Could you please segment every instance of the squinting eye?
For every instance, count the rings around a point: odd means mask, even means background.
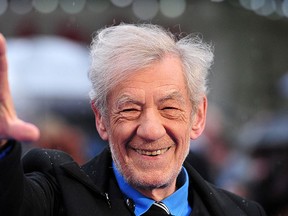
[[[125,108],[127,109],[122,109],[119,114],[120,114],[122,118],[129,120],[133,120],[138,118],[140,115],[141,110],[140,110],[136,108]]]
[[[169,119],[178,119],[180,116],[182,112],[181,109],[175,106],[166,106],[168,107],[163,107],[161,110],[162,116]]]
[[[177,110],[177,108],[175,107],[164,107],[163,110]]]
[[[132,108],[128,108],[130,109],[123,109],[122,112],[135,112],[139,111],[139,110]]]

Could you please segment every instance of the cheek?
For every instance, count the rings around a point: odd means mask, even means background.
[[[188,151],[189,153],[190,147],[190,140],[191,139],[187,138],[182,141],[180,145],[181,145],[180,148],[181,153],[179,153],[185,156],[187,153]]]
[[[187,156],[185,155],[189,152],[190,148],[190,130],[187,130],[186,132],[181,135],[181,140],[178,144],[180,145],[178,146],[180,153],[178,154],[181,154],[185,156]]]
[[[126,151],[126,147],[133,134],[131,126],[130,126],[127,124],[119,124],[116,126],[117,125],[112,126],[110,131],[109,132],[109,144],[114,146],[112,147],[117,150],[123,152],[120,154],[124,154],[125,153],[122,151]]]
[[[191,127],[192,129],[191,122],[173,122],[175,123],[170,123],[171,126],[169,131],[174,134],[173,136],[180,141],[178,142],[181,143],[181,146],[186,145],[184,146],[188,145],[185,143],[190,142]]]
[[[128,121],[124,122],[120,122],[116,124],[112,125],[111,124],[110,136],[112,139],[117,141],[117,140],[121,142],[126,142],[134,135],[136,130],[137,130],[137,123],[131,121]]]

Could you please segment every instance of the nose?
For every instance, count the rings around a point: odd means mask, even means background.
[[[162,121],[161,122],[161,117],[159,113],[151,108],[152,109],[147,109],[142,115],[140,119],[140,123],[137,129],[137,135],[142,138],[148,141],[154,141],[159,139],[163,137],[166,133],[166,131]]]

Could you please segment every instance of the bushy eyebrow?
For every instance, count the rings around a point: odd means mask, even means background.
[[[183,96],[180,92],[176,91],[174,91],[166,95],[164,95],[164,96],[160,98],[159,103],[162,103],[169,100],[173,100],[177,101],[182,104],[185,104],[185,100]]]
[[[128,103],[133,104],[139,105],[143,104],[139,101],[134,99],[129,95],[125,94],[122,95],[117,99],[116,106],[118,108],[124,105],[125,104],[130,104]]]
[[[170,100],[176,101],[181,104],[185,104],[185,100],[183,96],[180,92],[176,91],[173,91],[167,94],[166,93],[157,100],[157,103],[160,104]],[[126,104],[133,104],[141,106],[143,106],[143,100],[141,103],[141,101],[134,98],[133,97],[132,95],[128,94],[123,94],[117,99],[116,103],[116,107],[119,108]]]

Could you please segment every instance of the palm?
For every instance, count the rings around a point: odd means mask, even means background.
[[[21,141],[36,141],[39,137],[39,131],[37,127],[29,123],[23,121],[18,118],[15,110],[10,92],[8,80],[8,69],[6,56],[5,41],[4,37],[0,33],[0,139],[8,139],[12,138]]]

